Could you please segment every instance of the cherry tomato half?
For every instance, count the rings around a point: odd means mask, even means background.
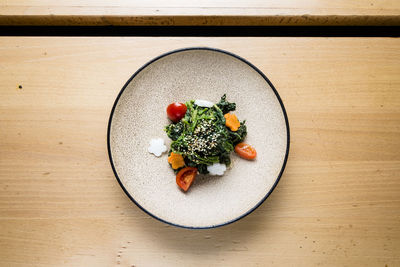
[[[255,158],[257,154],[256,150],[251,146],[245,143],[240,143],[235,146],[235,152],[241,157],[245,159],[251,160]]]
[[[170,120],[174,122],[178,122],[180,120],[184,117],[187,110],[187,108],[185,104],[177,102],[174,102],[167,107],[167,115]]]
[[[176,182],[179,187],[186,192],[189,188],[197,175],[197,168],[193,167],[185,167],[178,172],[176,176]]]

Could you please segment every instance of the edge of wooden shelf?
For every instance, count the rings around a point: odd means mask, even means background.
[[[292,15],[268,15],[264,16],[204,15],[163,15],[159,16],[149,15],[136,15],[132,16],[120,15],[0,15],[0,25],[3,26],[400,26],[400,16],[390,15]]]

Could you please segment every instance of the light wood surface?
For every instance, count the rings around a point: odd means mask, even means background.
[[[0,266],[315,266],[400,266],[400,40],[391,38],[90,38],[19,38],[1,37],[0,44]],[[143,64],[163,52],[189,46],[208,46],[229,50],[251,61],[267,75],[280,93],[288,113],[291,129],[291,150],[286,170],[277,188],[266,202],[253,213],[238,222],[221,228],[206,230],[187,230],[166,225],[148,216],[133,204],[122,191],[113,175],[107,156],[106,133],[108,118],[115,97],[128,78]]]
[[[302,0],[298,1],[288,0],[275,1],[271,0],[253,0],[249,1],[241,0],[210,0],[200,1],[188,0],[184,1],[180,0],[163,1],[159,0],[142,1],[136,0],[94,0],[90,1],[84,0],[57,1],[51,0],[33,1],[29,0],[0,0],[0,25],[154,25],[158,26],[171,25],[316,25],[400,25],[400,0],[340,0],[336,1],[324,0],[318,1]]]

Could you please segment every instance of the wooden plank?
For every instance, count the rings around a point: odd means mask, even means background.
[[[175,25],[179,26],[220,25],[230,26],[245,25],[257,26],[276,25],[390,25],[400,25],[400,2],[396,0],[328,1],[310,1],[302,0],[294,2],[290,0],[276,1],[269,0],[265,1],[258,0],[246,1],[242,0],[216,1],[209,0],[205,1],[183,1],[177,0],[165,2],[160,0],[142,1],[137,0],[131,1],[124,0],[116,1],[97,0],[91,1],[74,0],[70,1],[62,1],[44,0],[40,1],[22,0],[18,1],[10,0],[0,0],[0,25],[98,25],[147,25],[156,26]]]
[[[400,40],[391,38],[19,38],[1,37],[0,43],[0,261],[2,266],[113,266],[271,266],[400,266],[400,224]],[[130,202],[116,182],[107,158],[106,135],[108,116],[115,97],[129,76],[146,62],[163,52],[187,46],[209,46],[228,50],[248,59],[263,71],[277,88],[287,109],[291,128],[291,149],[287,168],[276,190],[262,206],[249,216],[233,224],[221,228],[197,231],[180,229],[166,225],[151,218]]]

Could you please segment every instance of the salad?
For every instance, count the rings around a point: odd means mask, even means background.
[[[226,95],[223,95],[217,104],[204,100],[190,100],[184,104],[176,102],[169,105],[167,109],[168,118],[172,121],[165,128],[167,135],[172,141],[168,154],[168,162],[173,170],[176,172],[176,181],[179,187],[186,192],[193,182],[198,173],[216,175],[223,175],[226,169],[231,163],[230,154],[234,151],[241,157],[245,159],[251,160],[256,157],[256,150],[251,146],[242,142],[247,134],[247,129],[244,121],[239,121],[237,117],[233,112],[236,108],[236,104],[226,100]]]

